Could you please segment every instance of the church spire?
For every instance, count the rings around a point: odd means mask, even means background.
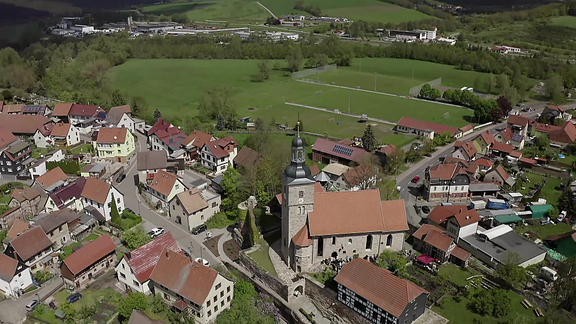
[[[300,135],[300,120],[297,123],[297,136],[293,139],[292,143],[291,152],[291,164],[286,168],[285,173],[288,177],[295,179],[302,178],[307,178],[312,180],[311,172],[309,168],[305,162],[306,146],[306,142]]]

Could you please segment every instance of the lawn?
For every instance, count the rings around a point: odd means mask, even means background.
[[[257,264],[268,272],[276,276],[277,274],[275,270],[274,266],[269,256],[269,248],[270,248],[268,244],[265,240],[261,240],[259,244],[261,248],[249,254],[250,258],[252,258]]]
[[[46,148],[39,148],[37,147],[33,149],[32,156],[33,158],[38,159],[42,157],[40,156],[44,156],[49,153],[50,153],[50,149]]]
[[[269,81],[261,83],[250,82],[251,75],[257,72],[257,60],[131,60],[110,70],[110,75],[114,87],[131,95],[145,98],[151,107],[158,107],[166,118],[170,118],[177,123],[187,116],[196,116],[198,102],[203,92],[213,87],[224,86],[231,90],[229,104],[235,108],[239,116],[263,117],[270,121],[273,117],[276,122],[291,125],[295,123],[299,113],[307,126],[306,130],[342,138],[362,135],[366,125],[359,123],[357,118],[288,105],[283,102],[292,102],[300,104],[347,111],[350,101],[350,112],[356,114],[368,113],[368,116],[397,122],[403,115],[456,126],[463,126],[469,123],[465,119],[473,115],[471,110],[434,103],[335,88],[323,85],[298,82],[284,76],[282,71],[273,70]],[[389,125],[376,125],[376,136],[384,143],[402,145],[410,142],[412,138],[393,134]],[[386,77],[390,75],[397,79],[407,77],[395,69],[386,74],[380,67],[378,80],[387,85]],[[422,68],[428,63],[433,70],[441,66],[446,74],[471,73],[457,70],[449,73],[448,66],[418,61],[412,61]],[[374,67],[378,66],[378,60],[364,59],[363,66]],[[388,66],[394,65],[395,60],[383,59],[380,64]],[[440,75],[420,77],[429,81]],[[398,64],[407,65],[406,60],[398,60]],[[441,119],[446,112],[450,113],[448,119]],[[282,61],[277,64],[282,67],[286,63]],[[275,66],[275,62],[270,62],[270,66]]]
[[[472,276],[479,274],[478,272],[470,268],[463,269],[460,267],[450,263],[441,266],[439,270],[439,274],[443,274],[447,275],[452,282],[457,285],[462,286],[469,284],[470,283],[466,279]]]
[[[93,241],[97,239],[100,235],[96,233],[91,233],[81,241],[79,242],[75,242],[62,248],[63,252],[60,255],[61,258],[64,259],[68,257],[73,253],[75,248],[81,246],[83,241],[84,242],[88,243]]]
[[[78,14],[82,12],[81,8],[74,6],[71,2],[73,1],[61,1],[39,0],[0,0],[0,3],[12,4],[17,6],[22,7],[33,9],[41,11],[45,11],[55,15],[74,14]]]
[[[528,232],[535,233],[539,239],[543,240],[550,236],[557,235],[561,235],[572,231],[572,227],[570,224],[562,223],[556,224],[542,225],[522,226],[516,227],[515,230],[517,233],[522,234]]]
[[[84,145],[80,145],[70,150],[70,153],[73,154],[87,153],[92,151],[93,150],[93,146],[90,144],[82,144]]]
[[[506,291],[511,303],[512,308],[506,317],[498,319],[493,317],[478,315],[468,310],[467,305],[469,299],[462,297],[459,303],[455,301],[453,297],[449,296],[443,299],[442,307],[434,306],[433,310],[448,319],[452,323],[482,323],[487,324],[506,323],[514,321],[518,319],[527,319],[524,321],[520,320],[519,322],[526,323],[534,322],[536,318],[532,308],[528,309],[524,308],[520,302],[525,298],[511,291]]]
[[[358,0],[354,1],[334,0],[304,0],[305,6],[311,5],[320,8],[323,16],[338,17],[343,17],[352,20],[358,20],[396,23],[426,19],[431,17],[418,11],[375,0]],[[261,0],[260,2],[278,16],[295,13],[300,13],[305,15],[309,14],[293,9],[294,1],[270,0]]]
[[[553,177],[548,177],[546,184],[541,192],[540,197],[546,199],[548,204],[557,205],[560,197],[562,193],[560,187],[562,183],[561,179]],[[523,186],[524,189],[517,190],[524,195],[528,193],[534,188],[535,184],[541,184],[545,176],[542,175],[527,172],[523,174],[530,180],[530,183],[524,183]]]
[[[89,289],[81,291],[82,298],[73,304],[76,310],[80,310],[82,306],[87,305],[92,305],[97,303],[105,299],[106,303],[114,303],[113,299],[119,295],[119,294],[110,288],[102,289],[97,289]],[[72,293],[66,290],[62,290],[54,295],[59,305],[61,305],[66,302],[66,298],[72,294]]]
[[[572,16],[561,16],[559,17],[555,17],[551,19],[551,25],[554,26],[566,27],[571,28],[575,28],[576,30],[576,17]]]
[[[251,23],[255,22],[264,23],[266,19],[271,15],[254,1],[250,0],[222,0],[220,1],[207,1],[161,4],[141,7],[144,13],[148,13],[170,15],[177,13],[186,13],[189,18],[193,21],[202,21],[209,20],[226,21]]]

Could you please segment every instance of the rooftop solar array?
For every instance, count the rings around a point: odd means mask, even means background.
[[[351,156],[353,152],[353,149],[351,148],[338,145],[335,145],[333,149],[333,151],[337,153],[342,154],[349,156]]]

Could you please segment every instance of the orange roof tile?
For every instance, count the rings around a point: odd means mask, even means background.
[[[425,242],[441,250],[441,251],[448,252],[450,248],[450,247],[453,243],[453,239],[448,236],[438,232],[434,231],[430,231],[426,237],[424,238],[424,242]]]
[[[422,294],[429,294],[429,292],[407,280],[399,278],[386,269],[377,266],[362,258],[358,258],[344,265],[342,269],[335,278],[335,281],[341,284],[355,293],[388,312],[396,317],[400,317],[409,303],[413,301]]]
[[[73,104],[71,103],[57,103],[54,108],[53,113],[52,111],[52,116],[59,117],[68,116],[68,115]]]
[[[458,246],[457,246],[451,251],[451,255],[461,260],[465,261],[469,259],[471,255],[470,253],[464,250]]]
[[[109,234],[105,234],[73,253],[62,262],[67,267],[73,275],[77,274],[88,268],[98,261],[116,250],[116,245]]]
[[[444,231],[440,228],[436,226],[429,224],[424,224],[413,233],[412,236],[420,240],[421,240],[432,231],[437,231],[435,232],[443,233]]]
[[[313,241],[310,237],[307,224],[303,224],[305,225],[294,235],[292,239],[295,245],[303,247],[312,245]]]
[[[127,129],[122,127],[122,128],[111,127],[109,128],[100,128],[97,138],[96,143],[124,143],[128,135]]]
[[[461,166],[457,164],[453,164],[449,163],[450,164],[439,164],[435,166],[429,168],[430,179],[451,180],[455,176],[463,172],[463,170]]]
[[[162,170],[159,170],[154,177],[153,181],[149,186],[153,189],[162,194],[168,197],[171,191],[174,185],[178,180],[177,176],[172,173],[167,172]]]
[[[15,274],[18,266],[18,261],[4,254],[0,254],[0,279],[1,279],[6,282],[11,282]]]
[[[25,222],[18,219],[16,219],[10,228],[6,236],[12,239],[14,239],[20,235],[21,234],[25,232],[29,229],[29,224]]]
[[[51,132],[51,135],[57,137],[66,137],[68,134],[70,130],[71,126],[71,124],[67,123],[57,123],[59,124],[55,124]]]
[[[514,125],[527,126],[529,121],[529,119],[523,116],[519,115],[513,115],[509,117],[507,123],[510,124]]]
[[[112,186],[108,183],[99,179],[90,177],[86,179],[86,182],[82,191],[81,196],[89,199],[101,204],[104,204],[105,202],[111,187]]]
[[[312,164],[310,165],[311,175],[314,176],[315,176],[321,172],[321,171],[318,165],[316,164]]]

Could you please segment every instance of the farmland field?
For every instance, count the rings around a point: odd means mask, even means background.
[[[186,2],[162,4],[141,7],[144,13],[148,13],[170,15],[177,13],[186,13],[189,18],[194,21],[214,20],[223,21],[248,22],[258,22],[263,23],[270,15],[260,6],[255,1],[249,0],[223,0],[219,1]]]
[[[549,25],[562,27],[575,28],[576,30],[576,17],[572,16],[562,16],[558,17],[555,17],[551,19],[551,24]]]
[[[456,126],[462,126],[468,123],[465,118],[472,115],[472,111],[463,108],[416,100],[358,91],[341,89],[324,85],[299,82],[283,75],[282,71],[272,70],[271,79],[261,83],[250,82],[251,75],[256,73],[258,61],[252,60],[131,60],[111,70],[110,77],[114,86],[130,95],[144,97],[152,109],[160,108],[165,117],[182,119],[186,116],[193,116],[197,114],[197,102],[205,90],[218,86],[226,87],[231,91],[230,105],[235,108],[240,117],[249,116],[255,117],[260,116],[268,120],[274,119],[277,123],[294,124],[299,113],[310,131],[341,137],[348,137],[362,132],[366,125],[358,122],[357,118],[284,104],[288,102],[346,112],[350,102],[350,112],[354,114],[368,114],[368,116],[396,122],[404,115]],[[407,141],[407,136],[392,134],[390,126],[379,124],[376,128],[379,137],[391,143],[402,145]],[[381,77],[383,85],[387,76]],[[442,119],[448,111],[449,118]],[[394,64],[391,60],[385,64]],[[276,65],[273,61],[270,66]]]

